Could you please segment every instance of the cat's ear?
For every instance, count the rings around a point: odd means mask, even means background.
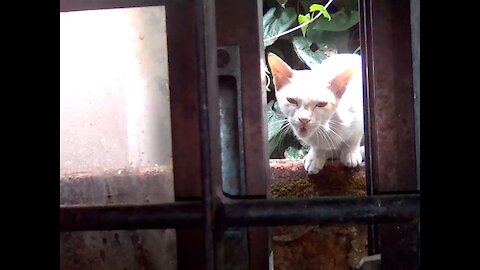
[[[276,91],[280,90],[282,88],[289,83],[290,83],[290,80],[293,75],[293,71],[290,66],[286,63],[279,57],[273,53],[269,53],[268,56],[268,61],[271,71],[272,71],[273,79]]]
[[[346,87],[354,73],[355,73],[355,69],[351,68],[343,72],[338,75],[333,79],[330,81],[330,85],[329,87],[338,99],[340,99],[345,91]]]

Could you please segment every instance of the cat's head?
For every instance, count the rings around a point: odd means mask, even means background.
[[[295,134],[300,138],[307,138],[313,135],[318,130],[321,125],[326,126],[331,118],[334,114],[348,83],[354,72],[353,68],[346,69],[338,73],[334,73],[330,70],[325,69],[313,70],[294,70],[280,58],[272,53],[268,53],[268,62],[271,70],[276,91],[275,93],[281,109],[286,116]]]

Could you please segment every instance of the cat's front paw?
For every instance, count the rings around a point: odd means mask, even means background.
[[[304,163],[304,167],[308,174],[317,174],[323,167],[326,161],[325,157],[320,155],[316,155],[312,152],[309,152],[305,157],[303,161]]]
[[[344,166],[349,167],[356,167],[362,164],[362,157],[360,149],[359,149],[355,151],[350,151],[342,154],[340,158],[341,161]]]

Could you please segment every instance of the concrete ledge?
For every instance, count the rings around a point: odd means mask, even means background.
[[[350,225],[328,226],[289,226],[273,227],[272,232],[272,242],[274,270],[301,269],[343,270],[356,267],[363,256],[367,256],[367,225]],[[271,160],[270,165],[272,177],[270,186],[272,198],[329,196],[338,195],[356,195],[361,196],[366,194],[365,167],[361,166],[357,168],[345,168],[339,161],[328,162],[320,173],[308,176],[301,161],[283,160]]]
[[[176,249],[175,230],[135,230],[137,231],[73,232],[60,234],[60,265],[62,269],[133,269],[137,268],[148,269],[176,269]],[[289,269],[318,269],[327,270],[334,269],[343,270],[358,265],[361,258],[367,255],[367,229],[365,225],[315,226],[276,227],[272,229],[272,242],[275,270]],[[137,204],[169,202],[173,200],[173,179],[165,168],[158,167],[134,171],[118,170],[82,173],[61,173],[60,190],[60,200],[62,204]],[[365,195],[365,170],[363,166],[355,169],[346,168],[338,162],[329,162],[319,174],[311,176],[306,174],[301,161],[281,160],[270,160],[271,182],[269,186],[272,198],[325,196],[332,195]]]

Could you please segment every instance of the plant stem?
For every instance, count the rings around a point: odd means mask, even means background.
[[[304,26],[309,24],[315,20],[320,17],[323,12],[320,11],[317,15],[310,20],[302,24],[290,29],[286,31],[276,35],[268,38],[263,41],[269,41],[275,39],[299,29]],[[335,0],[329,0],[325,6],[325,9],[329,7],[328,6]]]

